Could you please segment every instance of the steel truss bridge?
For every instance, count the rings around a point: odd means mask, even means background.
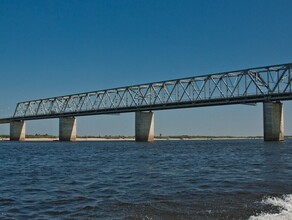
[[[261,67],[199,76],[150,83],[130,86],[89,92],[21,102],[17,104],[13,117],[0,119],[0,123],[8,123],[12,121],[68,117],[105,114],[159,110],[208,106],[237,104],[245,104],[269,101],[292,100],[292,80],[291,71],[292,63],[285,64]]]

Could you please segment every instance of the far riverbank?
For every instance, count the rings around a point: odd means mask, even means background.
[[[246,137],[226,136],[188,136],[182,135],[184,136],[159,136],[155,137],[155,141],[159,141],[176,140],[174,141],[183,140],[250,140],[263,139],[263,137],[259,136],[253,136],[255,137],[250,136]],[[128,136],[106,136],[102,137],[77,137],[76,141],[135,141],[135,138],[131,136],[127,137]],[[57,136],[41,135],[28,135],[28,137],[26,137],[25,141],[59,141],[59,139]],[[0,136],[0,141],[9,141],[9,136],[7,135],[2,135],[4,136]],[[292,138],[292,136],[286,136],[285,139],[289,139]]]

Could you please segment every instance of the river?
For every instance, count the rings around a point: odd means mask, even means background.
[[[16,142],[0,141],[0,219],[167,219],[292,219],[292,140],[287,140],[283,143],[268,143],[261,140],[233,140],[199,141],[157,141],[153,143],[138,143],[131,141],[62,142]]]

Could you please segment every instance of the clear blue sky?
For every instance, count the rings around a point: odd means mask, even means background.
[[[292,62],[292,27],[291,0],[246,0],[242,1],[226,0],[203,0],[199,1],[177,0],[143,0],[124,1],[112,0],[78,0],[0,0],[0,117],[12,116],[17,102],[27,100],[114,87],[211,73],[281,63]],[[242,105],[218,107],[198,108],[155,112],[155,133],[165,135],[183,134],[196,135],[262,135],[262,104],[255,107]],[[95,116],[78,118],[78,135],[134,135],[134,113],[117,116]],[[27,133],[41,133],[58,134],[58,119],[27,122]],[[292,102],[284,102],[285,122],[285,134],[292,134]],[[0,134],[9,133],[9,125],[0,125]]]

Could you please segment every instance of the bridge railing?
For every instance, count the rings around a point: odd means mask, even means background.
[[[239,100],[239,102],[248,101],[250,97],[265,97],[268,99],[274,96],[289,94],[291,97],[291,79],[292,81],[291,71],[292,63],[251,69],[192,77],[132,86],[89,92],[22,102],[18,103],[13,118],[57,116],[92,114],[96,114],[110,112],[137,111],[145,109],[157,109],[181,107],[185,105],[189,107],[204,103],[211,103],[212,101],[221,100],[221,102],[227,102],[231,100]]]

